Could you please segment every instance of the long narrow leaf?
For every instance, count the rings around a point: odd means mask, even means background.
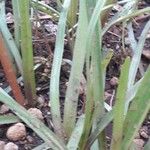
[[[96,124],[101,120],[99,120],[104,114],[104,93],[103,80],[102,63],[101,65],[102,60],[102,56],[101,52],[102,46],[102,39],[101,32],[102,32],[101,28],[101,23],[99,20],[102,10],[106,3],[106,0],[97,0],[96,3],[95,7],[91,16],[91,17],[88,28],[88,36],[87,43],[87,49],[90,49],[91,55],[91,64],[92,74],[91,72],[92,77],[91,79],[93,83],[93,90],[94,108],[94,116],[93,129],[94,129]],[[105,149],[105,134],[104,132],[100,134],[98,138],[99,149]]]
[[[139,39],[139,41],[136,47],[136,52],[134,49],[134,54],[132,59],[129,72],[129,76],[128,87],[129,88],[133,85],[135,81],[136,75],[139,65],[141,58],[141,56],[144,45],[146,38],[147,33],[149,32],[150,26],[150,19],[145,26],[143,30]]]
[[[93,90],[93,83],[91,79],[90,63],[90,57],[91,59],[90,51],[88,51],[86,55],[86,70],[87,82],[86,95],[85,110],[85,119],[84,128],[83,130],[81,139],[79,144],[79,148],[80,150],[84,150],[89,136],[90,132],[92,128],[93,120],[94,116],[93,118],[94,111],[93,106],[94,108]]]
[[[125,115],[127,113],[129,104],[133,99],[135,96],[141,83],[143,79],[142,77],[141,79],[134,84],[134,86],[133,86],[127,90],[126,98],[125,109]]]
[[[122,10],[116,13],[111,19],[105,27],[104,25],[104,30],[106,30],[110,28],[116,20],[120,18],[121,17],[126,16],[132,12],[133,10],[133,6],[135,6],[135,0],[131,1],[124,5]]]
[[[149,79],[150,73],[150,69],[148,69],[143,79],[136,95],[131,104],[129,108],[129,111],[127,112],[127,116],[125,120],[124,131],[124,138],[122,144],[122,150],[127,150],[129,147],[131,143],[134,138],[135,135],[138,131],[147,114],[150,109],[150,77]]]
[[[59,17],[59,15],[60,15],[58,11],[51,7],[47,5],[42,3],[42,2],[35,0],[31,0],[31,6],[38,9],[38,10],[43,12],[51,16],[52,18],[53,19],[57,21],[58,21]]]
[[[20,121],[20,119],[14,115],[13,114],[11,115],[0,115],[0,125],[9,124],[15,123]]]
[[[85,55],[86,52],[85,47],[87,32],[87,18],[85,2],[84,1],[86,0],[81,0],[80,2],[79,19],[77,33],[74,50],[72,66],[69,80],[68,87],[66,93],[65,103],[64,114],[64,125],[67,136],[70,136],[72,131],[73,131],[74,125],[75,127],[76,114],[78,99],[79,92],[79,88],[81,76],[83,70]]]
[[[67,148],[70,150],[76,150],[80,147],[77,146],[79,146],[79,142],[83,131],[85,116],[83,114],[83,116],[79,116],[81,117],[79,118],[74,129],[74,131],[73,131],[68,143],[67,144]]]
[[[58,29],[56,37],[56,40],[55,49],[53,62],[51,75],[50,86],[50,100],[49,105],[51,106],[52,118],[54,125],[55,132],[61,137],[63,138],[63,130],[61,118],[59,96],[59,85],[60,71],[62,59],[64,48],[64,44],[65,28],[67,19],[67,15],[71,1],[72,0],[65,0],[63,5],[62,8],[62,12],[61,12],[59,21],[58,25]]]
[[[123,136],[123,126],[125,117],[124,113],[125,105],[125,100],[127,88],[128,75],[130,62],[130,58],[127,58],[121,69],[121,74],[119,80],[119,85],[117,91],[115,106],[114,112],[113,129],[112,139],[111,148],[113,150],[120,150],[120,147]]]
[[[136,53],[137,42],[134,36],[133,27],[132,26],[132,22],[130,22],[127,27],[128,29],[128,35],[132,49],[133,53]]]
[[[102,35],[104,35],[111,26],[116,24],[122,21],[127,20],[131,18],[139,15],[147,12],[150,12],[150,7],[146,7],[148,8],[142,8],[144,9],[137,10],[129,14],[127,14],[123,16],[118,17],[118,20],[117,18],[115,19],[111,22],[106,25],[103,29]]]

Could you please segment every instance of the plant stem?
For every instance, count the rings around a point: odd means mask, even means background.
[[[33,106],[35,102],[36,101],[34,101],[36,97],[35,90],[35,77],[33,67],[33,54],[32,41],[31,24],[30,22],[29,7],[30,0],[21,0],[23,1],[19,1],[20,14],[21,26],[21,51],[22,53],[23,69],[24,87],[25,91],[25,95],[27,99],[28,103],[28,105]]]
[[[2,36],[0,32],[0,46],[1,44],[0,51],[0,60],[2,64],[4,71],[6,75],[6,77],[9,83],[11,88],[12,88],[12,91],[17,102],[23,106],[24,104],[25,106],[25,101],[24,97],[21,92],[19,85],[18,85],[14,70],[13,71],[13,66],[11,60],[10,62],[10,58],[7,50],[4,44],[4,39],[3,41]]]
[[[15,59],[15,61],[19,70],[19,71],[21,74],[22,75],[23,75],[22,62],[20,54],[18,49],[17,48],[17,47],[9,30],[6,23],[5,10],[5,1],[0,1],[0,29],[3,36],[4,41],[5,41],[7,47],[8,47],[10,58],[11,56],[11,60]]]

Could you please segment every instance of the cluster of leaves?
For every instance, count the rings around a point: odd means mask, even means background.
[[[135,82],[135,80],[141,57],[142,50],[146,39],[146,36],[150,28],[150,21],[147,22],[142,32],[138,42],[135,40],[132,25],[131,18],[146,12],[150,12],[150,7],[139,10],[137,10],[137,6],[138,0],[123,0],[118,2],[111,0],[65,0],[63,1],[57,0],[58,10],[56,10],[36,0],[12,0],[15,23],[15,39],[13,39],[7,27],[5,17],[5,0],[0,0],[0,30],[1,38],[0,45],[4,46],[0,50],[0,59],[3,65],[6,74],[16,100],[21,104],[18,104],[13,98],[8,95],[6,91],[0,88],[0,101],[8,106],[16,115],[39,135],[45,142],[45,143],[35,148],[36,149],[46,149],[50,148],[58,150],[64,150],[68,149],[72,150],[97,149],[101,150],[105,149],[105,135],[104,131],[108,124],[113,120],[113,126],[111,146],[111,150],[120,150],[135,149],[136,146],[133,143],[133,139],[145,118],[150,108],[150,71],[149,67],[140,81]],[[58,24],[58,28],[51,74],[50,87],[50,100],[49,104],[51,108],[52,119],[54,126],[54,132],[53,132],[37,119],[29,115],[26,109],[21,106],[26,102],[19,89],[15,73],[13,68],[18,68],[24,82],[25,96],[29,105],[33,106],[36,97],[35,92],[35,79],[33,61],[32,39],[30,17],[29,10],[31,5],[35,9],[42,11],[50,15],[55,19],[59,19]],[[103,52],[102,41],[103,36],[112,25],[119,23],[120,22],[126,22],[133,52],[133,58],[127,58],[121,68],[121,72],[118,85],[115,104],[112,108],[104,102],[105,76],[106,72],[106,68],[112,56],[112,51],[108,50],[106,55],[102,55]],[[76,39],[72,38],[72,46],[73,58],[71,66],[71,70],[66,93],[63,119],[61,116],[59,94],[60,71],[64,47],[64,39],[67,25],[68,29],[76,27]],[[76,119],[80,83],[83,72],[84,64],[86,71],[86,93],[85,112]],[[104,21],[107,17],[110,9],[118,3],[123,4],[123,8],[117,13],[105,24]],[[0,118],[1,124],[8,123],[12,123],[18,121],[18,119],[15,115],[11,119],[6,116]],[[14,76],[14,82],[11,82],[9,73]],[[5,55],[8,61],[2,59]],[[16,65],[13,65],[13,60],[15,60]],[[20,96],[16,94],[16,90]],[[144,147],[146,148],[150,142]]]

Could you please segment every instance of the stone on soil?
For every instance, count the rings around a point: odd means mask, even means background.
[[[144,142],[142,139],[134,139],[133,141],[136,146],[136,149],[134,150],[143,150]]]
[[[17,145],[12,142],[7,143],[4,147],[4,150],[18,150],[19,149]]]
[[[8,112],[9,111],[9,107],[4,104],[0,107],[0,114],[4,114]]]
[[[41,111],[39,109],[35,108],[32,108],[28,109],[28,112],[35,117],[42,121],[43,121],[44,118]]]
[[[4,141],[0,141],[0,150],[3,150],[5,145],[5,142]]]
[[[8,128],[6,135],[9,140],[16,141],[24,139],[26,136],[26,129],[23,123],[17,123],[12,126]]]
[[[110,81],[110,85],[113,86],[117,86],[118,84],[118,78],[116,77],[112,77]]]

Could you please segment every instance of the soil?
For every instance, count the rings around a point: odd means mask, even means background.
[[[35,71],[36,77],[36,83],[37,95],[41,101],[35,106],[40,109],[43,113],[44,119],[46,125],[53,130],[51,122],[51,116],[49,110],[51,109],[48,107],[49,95],[49,79],[50,75],[55,43],[57,28],[57,22],[54,22],[49,18],[35,21],[32,25],[33,38],[34,58],[35,65],[41,64]],[[120,73],[120,65],[123,63],[126,56],[132,56],[131,50],[130,46],[128,42],[128,37],[126,29],[124,30],[125,38],[126,39],[122,39],[122,31],[123,33],[122,25],[116,25],[111,28],[104,37],[103,42],[103,46],[113,49],[114,53],[113,57],[110,62],[107,68],[105,94],[107,103],[112,105],[114,104],[115,96],[117,85],[112,85],[111,81],[114,77],[117,79]],[[13,142],[18,145],[20,150],[30,150],[35,147],[39,145],[44,142],[31,130],[27,126],[27,136],[33,139],[30,142],[27,138],[16,142]],[[60,82],[60,101],[63,110],[63,104],[65,96],[65,93],[69,76],[70,66],[65,60],[62,65],[61,71]],[[135,36],[138,41],[138,39],[146,22],[150,19],[150,14],[149,16],[137,17],[133,20],[133,24]],[[143,124],[139,133],[138,139],[142,139],[146,143],[150,135],[150,114],[143,123]],[[64,54],[63,58],[68,61],[72,59],[72,53],[69,44],[66,39],[65,43],[65,47]],[[0,64],[0,86],[4,89],[9,86],[5,77],[2,66]],[[7,142],[10,142],[6,137],[6,131],[10,125],[0,125],[0,140]],[[148,56],[143,53],[141,60],[142,67],[145,71],[148,65],[149,65],[150,59]],[[11,0],[6,0],[6,14],[12,13]],[[143,51],[147,51],[150,56],[150,35],[146,41]],[[79,115],[82,110],[84,98],[83,92],[80,96],[80,99],[78,109]],[[111,138],[111,124],[107,130],[107,134],[108,146]],[[150,4],[143,1],[139,3],[139,8],[148,7]],[[55,0],[50,0],[48,4],[56,9],[56,4]],[[8,23],[8,27],[13,34],[13,23]],[[143,130],[148,136],[147,138],[142,136],[141,131],[143,128],[147,131]],[[140,70],[137,75],[137,80],[143,76]],[[112,12],[110,12],[110,16],[114,14],[116,10],[112,10]],[[125,40],[125,44],[123,49],[122,40]],[[42,17],[43,15],[41,12],[40,14]],[[38,22],[40,23],[38,26]]]

